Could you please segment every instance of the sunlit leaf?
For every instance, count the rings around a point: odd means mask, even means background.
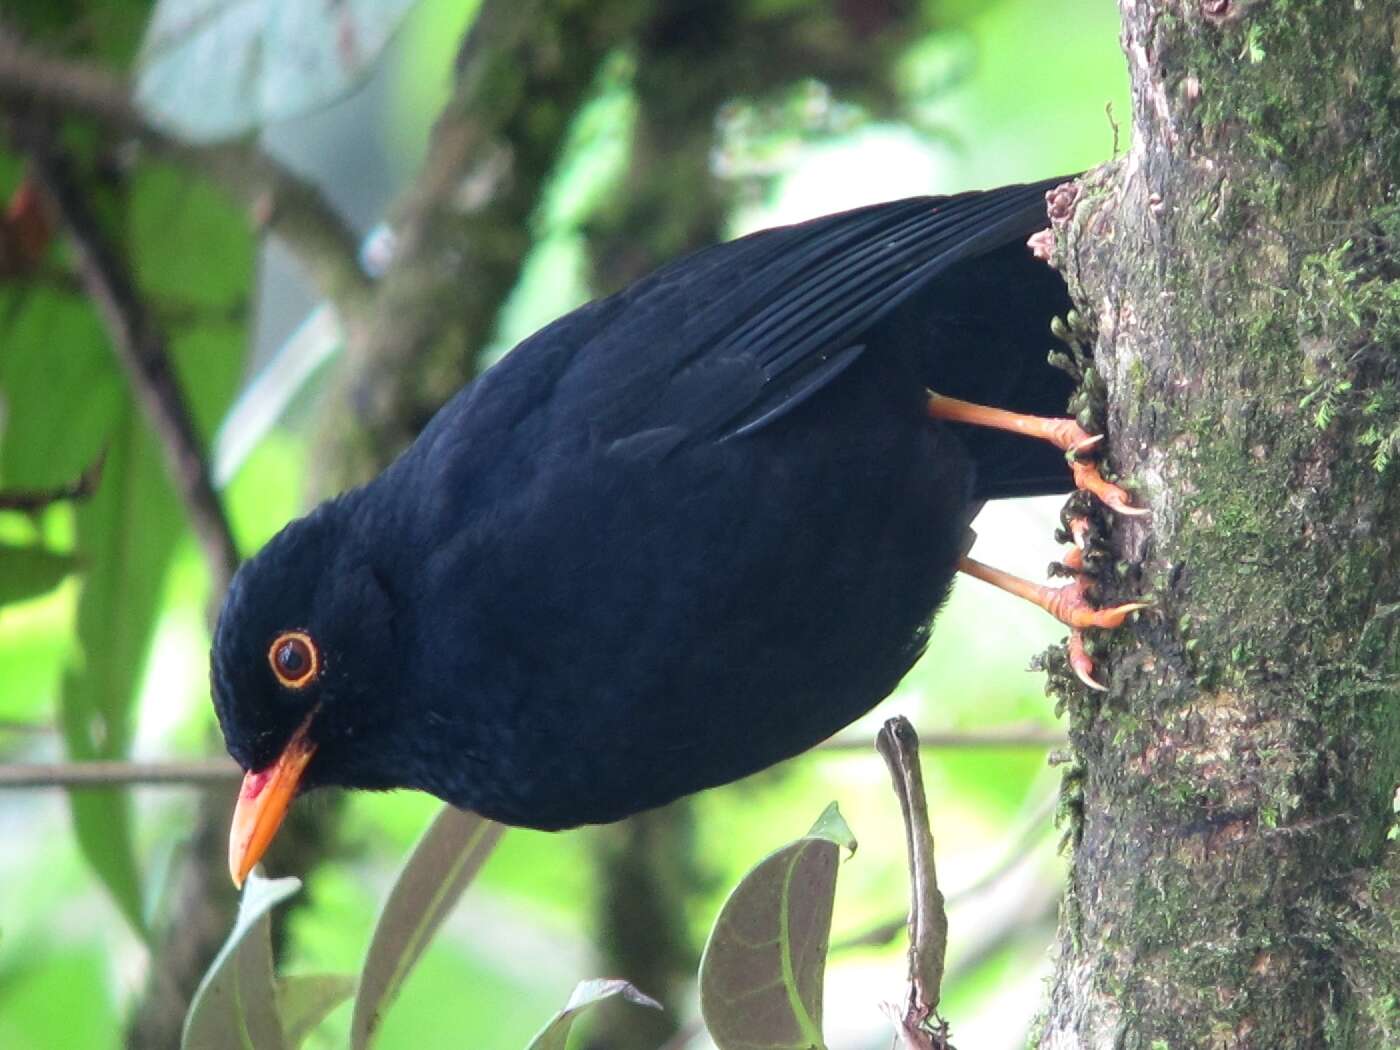
[[[823,812],[805,837],[823,839],[833,843],[845,849],[850,853],[854,853],[857,848],[857,843],[854,834],[840,812],[838,805],[833,801]]]
[[[305,975],[277,979],[276,987],[278,1011],[284,1031],[285,1044],[289,1050],[296,1050],[329,1013],[355,993],[355,979],[346,975]]]
[[[360,979],[351,1028],[352,1050],[368,1048],[384,1013],[439,926],[480,869],[504,830],[503,826],[472,813],[445,805],[411,855],[391,892],[378,921]]]
[[[706,945],[699,976],[701,1010],[712,1039],[720,1050],[804,1050],[824,1047],[821,1027],[823,982],[840,850],[855,850],[855,839],[833,802],[804,837],[775,852],[750,871],[726,900]]]
[[[353,88],[366,74],[417,0],[196,0],[160,0],[150,21],[138,61],[135,99],[151,118],[188,140],[206,142],[237,136],[269,123],[308,113]]]
[[[0,605],[21,601],[39,596],[51,590],[76,569],[78,561],[70,555],[35,546],[22,547],[0,544]]]
[[[581,982],[576,986],[567,1004],[532,1040],[526,1050],[565,1050],[573,1022],[584,1011],[596,1003],[618,996],[638,1005],[662,1010],[661,1004],[642,993],[628,982],[616,979],[595,979]]]
[[[278,1012],[278,991],[275,979],[270,934],[270,910],[299,890],[301,883],[297,878],[265,879],[254,872],[246,882],[234,927],[199,985],[187,1014],[181,1044],[183,1050],[280,1050],[287,1046]]]

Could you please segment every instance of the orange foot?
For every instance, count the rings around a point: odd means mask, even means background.
[[[1078,577],[1070,584],[1054,587],[1028,581],[965,556],[958,561],[959,570],[998,587],[1035,604],[1072,629],[1069,649],[1071,666],[1077,677],[1088,687],[1102,691],[1107,689],[1093,677],[1093,664],[1084,647],[1083,632],[1086,628],[1112,629],[1121,625],[1130,613],[1148,607],[1148,602],[1133,602],[1106,608],[1096,608],[1091,605],[1085,592],[1084,577]],[[1077,549],[1065,561],[1070,562]]]
[[[1090,435],[1074,419],[1033,416],[975,404],[929,391],[926,410],[930,418],[1006,430],[1047,441],[1066,452],[1076,488],[1090,492],[1111,508],[1126,515],[1146,515],[1147,509],[1132,506],[1128,493],[1119,486],[1104,479],[1097,465],[1081,457],[1102,442],[1104,435]]]

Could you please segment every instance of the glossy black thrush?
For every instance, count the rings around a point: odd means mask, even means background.
[[[1116,625],[1128,609],[1091,610],[1078,583],[1054,591],[1008,578],[964,556],[969,523],[984,500],[1086,488],[1123,510],[1125,494],[1064,453],[1094,443],[1073,421],[1032,418],[1063,413],[1072,382],[1046,362],[1049,320],[1070,307],[1062,279],[1027,248],[1027,238],[1045,227],[1047,182],[983,192],[895,201],[755,234],[690,255],[545,327],[452,399],[383,474],[291,523],[237,572],[213,644],[213,698],[229,751],[246,773],[231,836],[231,870],[240,883],[267,846],[295,794],[316,786],[419,789],[508,824],[555,829],[616,819],[754,772],[811,747],[875,706],[914,664],[958,567],[1029,596],[1075,627]]]

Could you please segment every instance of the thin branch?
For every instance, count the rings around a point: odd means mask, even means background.
[[[931,732],[920,734],[919,745],[924,748],[957,749],[1008,748],[1031,748],[1038,749],[1064,746],[1067,742],[1067,736],[1059,729],[1032,724],[978,730]],[[818,751],[856,751],[868,753],[871,746],[868,738],[841,734],[818,745]]]
[[[50,199],[59,222],[72,242],[80,281],[96,307],[137,398],[166,455],[168,469],[188,513],[194,531],[202,547],[217,595],[223,594],[238,564],[238,555],[222,505],[214,489],[186,401],[173,372],[163,332],[137,290],[125,262],[111,246],[65,158],[53,145],[47,129],[32,120],[17,121],[15,135],[30,164],[36,181]]]
[[[156,762],[108,761],[39,763],[0,763],[0,790],[26,789],[155,786],[204,786],[230,784],[242,777],[243,772],[230,758]]]
[[[184,143],[151,124],[133,101],[126,81],[94,65],[46,55],[28,46],[14,31],[0,24],[0,105],[12,113],[66,114],[94,121],[120,134],[133,137],[154,152],[204,175],[246,206],[261,229],[282,239],[300,260],[323,295],[344,312],[355,313],[367,302],[373,286],[359,264],[359,238],[315,185],[281,164],[250,141],[204,146]]]

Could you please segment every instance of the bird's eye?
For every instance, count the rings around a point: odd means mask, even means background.
[[[278,635],[268,650],[268,660],[275,676],[283,686],[293,689],[301,689],[310,683],[320,671],[320,655],[317,646],[309,635],[301,631],[288,631]]]

